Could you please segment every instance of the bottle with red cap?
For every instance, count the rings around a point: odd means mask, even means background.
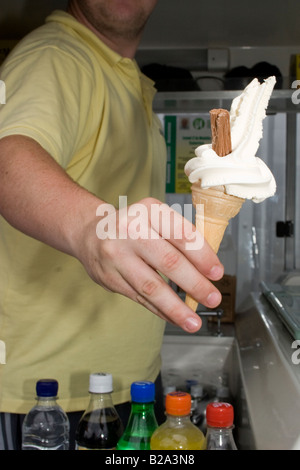
[[[190,418],[191,412],[191,395],[187,393],[178,391],[169,393],[166,396],[165,409],[166,407],[166,420],[152,435],[150,443],[151,450],[205,450],[206,446],[206,442],[205,437],[200,429],[192,423]]]
[[[212,402],[207,405],[206,413],[207,429],[206,439],[207,441],[207,450],[237,450],[233,435],[234,421],[234,412],[232,404],[221,402]]]

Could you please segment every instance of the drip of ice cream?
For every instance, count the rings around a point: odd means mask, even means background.
[[[230,113],[232,152],[224,157],[219,157],[212,148],[211,144],[199,146],[195,151],[196,156],[188,161],[185,166],[185,172],[192,184],[200,180],[202,188],[206,188],[223,186],[227,194],[246,199],[251,199],[255,202],[261,202],[267,198],[273,196],[276,190],[276,182],[271,172],[265,163],[256,155],[263,132],[262,122],[266,115],[266,109],[276,81],[275,77],[270,77],[261,84],[256,78],[246,87],[242,94],[233,100]]]

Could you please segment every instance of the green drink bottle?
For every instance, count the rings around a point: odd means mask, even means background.
[[[155,384],[152,382],[143,381],[145,382],[134,382],[131,386],[131,413],[127,425],[123,434],[117,445],[117,450],[150,450],[150,439],[154,431],[158,426],[154,411],[155,389]]]

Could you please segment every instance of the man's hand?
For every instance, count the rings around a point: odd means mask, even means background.
[[[157,315],[189,332],[196,332],[201,327],[201,320],[177,295],[160,274],[164,275],[175,283],[205,306],[215,308],[221,301],[221,294],[208,280],[219,280],[223,274],[223,267],[214,253],[194,226],[179,214],[158,200],[148,198],[118,211],[108,204],[101,204],[97,210],[98,217],[96,226],[94,219],[84,239],[79,242],[80,252],[77,256],[81,260],[90,276],[99,284],[111,291],[120,293],[143,305]]]

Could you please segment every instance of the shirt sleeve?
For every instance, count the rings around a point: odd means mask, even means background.
[[[49,46],[45,45],[23,53],[21,47],[7,59],[1,71],[0,78],[4,81],[6,88],[6,104],[0,106],[0,138],[10,135],[19,134],[31,137],[47,150],[58,163],[65,168],[70,162],[77,147],[86,144],[80,140],[89,136],[86,130],[89,120],[89,112],[92,100],[93,80],[91,70],[70,53],[55,46]]]

